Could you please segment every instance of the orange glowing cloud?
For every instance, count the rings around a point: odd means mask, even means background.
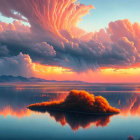
[[[89,92],[83,91],[72,90],[69,94],[65,99],[66,100],[55,101],[39,103],[33,104],[28,106],[29,109],[34,110],[43,111],[52,110],[70,112],[76,112],[89,114],[96,113],[103,114],[112,113],[110,114],[119,113],[120,111],[120,110],[110,106],[107,100],[101,96],[95,96],[92,94],[87,93]]]
[[[55,101],[45,102],[33,104],[28,106],[29,109],[40,112],[48,112],[51,118],[55,119],[55,121],[60,123],[63,127],[64,126],[67,124],[70,126],[73,131],[77,131],[80,128],[86,129],[92,127],[90,126],[103,127],[107,126],[110,122],[110,118],[112,117],[113,113],[118,113],[120,112],[119,109],[114,108],[110,106],[106,99],[100,96],[98,96],[94,97],[94,95],[90,95],[88,92],[84,91],[80,91],[72,90],[69,94],[65,99],[66,100]],[[93,115],[92,113],[96,113],[96,116],[95,114]],[[108,115],[106,114],[105,116],[105,113],[109,113]]]
[[[56,75],[57,78],[57,75],[63,75],[64,74],[65,76],[65,73],[70,74],[72,74],[73,73],[71,69],[69,68],[65,68],[58,66],[52,66],[46,65],[42,65],[38,63],[34,63],[34,68],[33,66],[34,73],[37,75],[35,76],[42,77],[46,75],[47,78],[47,76],[51,77],[49,76],[54,75],[54,79]]]

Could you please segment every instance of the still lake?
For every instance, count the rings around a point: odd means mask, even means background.
[[[86,84],[64,83],[33,83],[19,84],[13,83],[15,84],[0,84],[0,140],[6,140],[4,139],[15,140],[20,140],[24,139],[26,140],[30,139],[39,140],[39,139],[44,140],[92,140],[127,140],[128,136],[133,136],[135,140],[138,140],[140,137],[140,84]],[[32,111],[26,108],[28,105],[39,102],[57,100],[61,99],[66,97],[71,89],[81,90],[85,90],[95,95],[100,95],[106,98],[112,106],[119,108],[121,111],[121,113],[117,115],[107,116],[92,116],[73,114],[69,113],[51,112],[41,113]]]

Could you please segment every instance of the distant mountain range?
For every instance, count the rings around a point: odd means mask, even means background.
[[[7,82],[63,82],[74,83],[72,82],[79,83],[85,83],[87,82],[79,81],[63,81],[51,80],[47,80],[39,78],[35,78],[35,77],[28,78],[20,76],[15,76],[7,75],[3,75],[1,76],[0,77],[0,83]]]

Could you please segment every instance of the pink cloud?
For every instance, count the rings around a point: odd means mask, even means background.
[[[13,21],[13,23],[9,23],[1,22],[0,20],[0,32],[7,31],[12,31],[25,32],[30,32],[30,27],[23,24],[22,21],[15,21],[17,20]]]
[[[140,26],[138,22],[133,24],[128,20],[120,20],[109,23],[108,29],[102,29],[98,32],[92,33],[86,33],[84,30],[77,28],[77,24],[81,19],[84,15],[88,14],[90,10],[95,7],[90,5],[88,6],[80,3],[76,3],[76,0],[66,0],[62,1],[54,0],[42,0],[41,2],[36,0],[0,0],[1,4],[0,7],[0,11],[4,16],[11,17],[15,19],[19,19],[23,21],[28,20],[30,27],[24,25],[19,21],[15,21],[11,24],[0,22],[0,50],[5,49],[1,46],[6,46],[7,50],[7,56],[16,56],[21,52],[24,54],[28,54],[34,62],[38,62],[44,64],[53,65],[71,68],[72,70],[77,72],[86,71],[90,69],[94,70],[101,67],[114,67],[116,68],[135,65],[135,64],[140,63]]]
[[[31,1],[25,0],[12,0],[14,1],[8,0],[1,0],[0,12],[4,15],[8,17],[11,17],[17,19],[23,19],[23,16],[27,18],[29,23],[30,23],[33,30],[36,31],[40,31],[40,30],[44,31],[51,32],[58,35],[60,37],[64,39],[61,35],[60,32],[60,30],[64,30],[71,31],[71,28],[76,26],[79,21],[84,15],[88,14],[90,9],[95,8],[91,5],[87,6],[79,3],[75,4],[76,0],[71,0],[73,1],[67,0],[62,1],[54,0],[44,0],[40,1],[30,0]],[[19,13],[17,17],[17,15],[14,11],[18,12]],[[7,8],[2,8],[5,7]]]

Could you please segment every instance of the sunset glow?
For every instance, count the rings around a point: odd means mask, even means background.
[[[88,15],[89,13],[96,12],[96,7],[92,1],[91,4],[83,4],[74,0],[64,0],[62,3],[57,0],[50,1],[48,0],[44,0],[41,2],[33,0],[29,1],[25,0],[17,1],[19,0],[14,0],[16,4],[15,5],[9,0],[1,0],[3,7],[5,6],[5,10],[0,7],[1,19],[12,17],[13,18],[13,22],[8,22],[0,21],[0,50],[2,50],[0,61],[0,75],[9,75],[29,77],[33,76],[50,80],[72,80],[101,83],[102,82],[108,83],[113,82],[117,83],[122,82],[140,82],[139,78],[140,66],[139,67],[140,59],[140,25],[138,21],[132,22],[129,20],[129,16],[120,20],[119,18],[115,21],[110,20],[106,26],[97,31],[98,30],[88,32],[84,29],[82,29],[81,24],[83,18],[93,16],[92,14]],[[11,65],[16,71],[8,70]],[[16,51],[13,50],[13,44]],[[27,1],[28,5],[25,5]]]
[[[89,70],[85,73],[86,72],[78,72],[80,73],[75,72],[72,70],[68,68],[66,68],[55,66],[48,66],[37,64],[35,63],[33,68],[34,74],[37,78],[38,77],[50,80],[59,80],[57,81],[69,80],[73,81],[75,80],[79,81],[78,80],[89,82],[106,83],[117,83],[121,82],[138,83],[140,82],[140,77],[139,72],[140,74],[140,68],[135,66],[130,68],[100,68],[100,70],[94,70],[96,71]]]
[[[42,139],[51,140],[56,140],[60,139],[67,140],[86,140],[90,139],[99,140],[140,140],[139,130],[140,118],[140,0],[0,0],[0,125],[0,140],[9,140],[21,139],[38,140]]]

